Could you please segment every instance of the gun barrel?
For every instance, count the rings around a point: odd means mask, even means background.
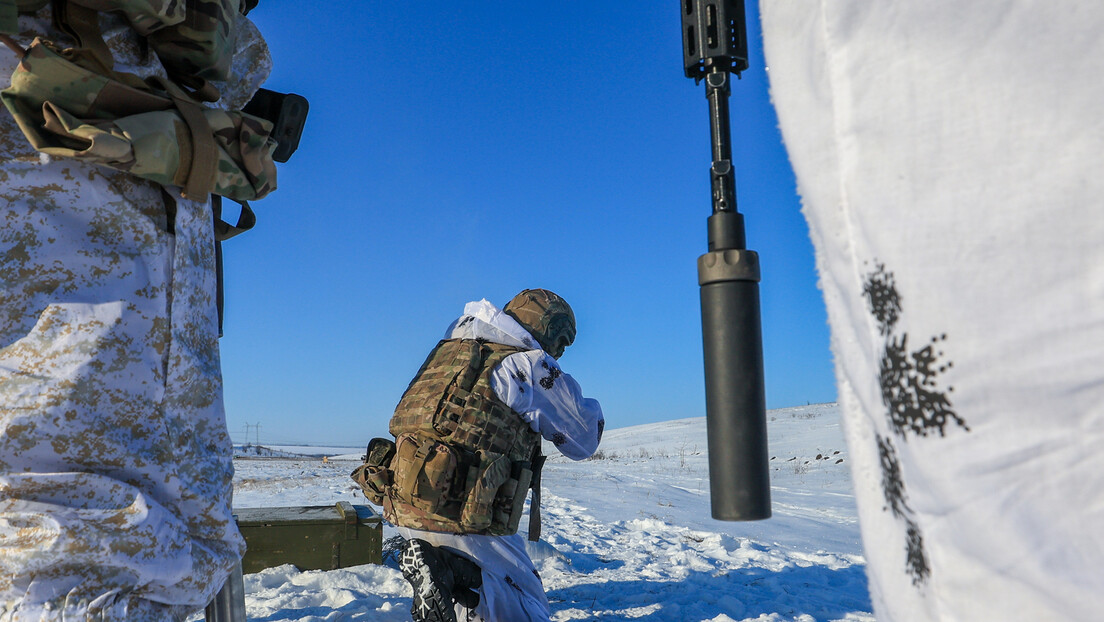
[[[743,216],[738,212],[732,156],[728,100],[732,75],[748,69],[746,26],[744,0],[681,0],[685,74],[699,83],[706,79],[706,95],[709,102],[712,155],[711,180],[713,213],[708,220],[708,252],[697,260],[701,298],[712,516],[720,520],[760,520],[771,515],[759,293],[760,273],[758,255],[746,248]]]
[[[737,205],[735,183],[735,174],[732,166],[730,120],[728,101],[730,86],[730,75],[722,69],[714,67],[706,77],[707,85],[706,94],[709,104],[711,138],[713,163],[710,170],[713,200],[713,214],[724,211],[737,212]]]

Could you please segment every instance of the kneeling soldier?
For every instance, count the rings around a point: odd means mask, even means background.
[[[384,515],[406,539],[399,566],[414,590],[413,619],[430,622],[480,618],[489,622],[548,621],[549,609],[543,586],[517,530],[529,488],[534,490],[529,529],[530,541],[539,539],[539,488],[542,438],[550,440],[561,453],[575,460],[587,458],[597,449],[605,422],[598,401],[583,397],[579,386],[556,362],[576,337],[575,316],[565,300],[548,290],[536,289],[521,292],[501,310],[485,300],[468,303],[408,386],[392,418],[389,429],[397,440],[374,439],[365,464],[353,474],[371,500],[384,506]]]

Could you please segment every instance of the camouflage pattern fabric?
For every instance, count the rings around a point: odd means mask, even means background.
[[[391,462],[392,484],[385,489],[384,516],[395,525],[439,532],[502,535],[515,533],[533,473],[530,462],[541,438],[521,417],[502,402],[491,387],[490,374],[503,359],[523,349],[471,339],[445,339],[437,345],[410,384],[397,407],[390,424],[390,431],[397,439],[397,451]]]
[[[122,170],[166,186],[185,186],[193,169],[191,154],[198,146],[191,140],[188,125],[169,97],[103,76],[94,70],[94,61],[78,51],[64,50],[41,38],[36,38],[12,76],[10,85],[0,96],[35,149],[51,155],[76,158]],[[212,186],[204,189],[240,201],[260,199],[276,188],[276,171],[271,155],[276,143],[271,139],[272,123],[238,111],[229,112],[217,109],[200,109],[216,144]]]
[[[229,74],[229,63],[236,45],[234,37],[237,33],[234,23],[242,8],[239,0],[68,0],[74,4],[98,11],[120,13],[134,31],[145,37],[159,58],[164,69],[171,75],[195,75],[210,80],[225,80]],[[44,6],[42,0],[16,0],[21,10],[36,10]]]
[[[230,513],[233,469],[224,415],[216,329],[213,228],[210,204],[176,197],[174,215],[168,215],[158,185],[116,170],[34,152],[11,116],[2,112],[0,124],[0,621],[90,620],[144,622],[185,619],[207,604],[245,548]],[[238,20],[239,47],[222,105],[240,106],[267,75],[270,62],[262,40],[248,21]],[[144,76],[165,74],[155,58],[141,54],[141,43],[121,16],[106,16],[105,38],[123,69]],[[48,8],[32,16],[20,16],[21,41],[52,35]],[[0,48],[0,71],[12,72],[18,59]]]
[[[572,344],[576,336],[576,323],[573,311],[565,300],[553,292],[543,289],[528,289],[519,293],[503,308],[504,312],[512,317],[537,339],[542,349],[554,358],[560,358],[567,346]]]
[[[187,3],[179,0],[170,4],[181,6],[188,5],[185,19],[152,32],[148,40],[171,75],[193,75],[210,80],[223,80],[228,76],[230,58],[234,43],[231,36],[235,31],[231,27],[241,8],[238,0],[193,0]],[[127,4],[128,2],[116,0],[106,4]]]

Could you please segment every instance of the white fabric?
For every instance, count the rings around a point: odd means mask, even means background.
[[[41,156],[30,147],[6,110],[0,112],[0,621],[97,620],[108,622],[157,622],[183,619],[205,606],[245,549],[231,514],[232,474],[231,445],[224,419],[217,339],[212,207],[177,197],[175,217],[169,217],[158,187],[125,174],[79,162]],[[253,62],[235,62],[239,72],[225,100],[240,101],[268,75],[268,52],[255,29],[243,21],[239,50]],[[124,69],[145,75],[162,71],[154,56],[145,56],[137,38],[116,16],[104,16],[105,36]],[[47,9],[34,16],[20,16],[21,42],[51,30]],[[9,76],[18,58],[0,48],[0,73]]]
[[[553,443],[561,453],[574,460],[585,459],[595,452],[600,441],[604,419],[599,402],[583,396],[578,382],[562,370],[555,359],[543,351],[532,336],[512,317],[485,300],[466,304],[463,315],[450,326],[445,338],[480,338],[496,343],[534,349],[509,355],[492,373],[492,387],[498,397],[530,423],[531,428]]]
[[[455,338],[484,339],[491,342],[522,348],[540,349],[539,343],[514,318],[496,307],[493,303],[484,299],[479,301],[470,302],[465,305],[462,315],[450,325],[445,334],[445,338]]]
[[[605,420],[597,400],[583,397],[578,384],[570,375],[563,373],[555,359],[543,352],[523,327],[487,300],[466,304],[463,315],[446,330],[446,338],[481,338],[495,343],[536,349],[510,355],[493,371],[492,386],[498,396],[568,457],[577,460],[587,458],[598,448]],[[487,622],[543,622],[549,619],[549,607],[540,578],[526,550],[524,538],[519,534],[507,536],[461,535],[438,533],[399,527],[398,531],[405,539],[420,538],[436,546],[443,546],[467,556],[481,566],[483,579],[479,604],[474,613]],[[467,620],[470,612],[460,605],[456,605],[459,620]]]
[[[455,604],[458,620],[480,619],[489,622],[547,622],[550,618],[550,610],[541,580],[526,550],[524,537],[518,533],[508,536],[465,535],[447,534],[397,527],[397,531],[406,539],[417,538],[464,555],[480,566],[483,583],[479,591],[480,601],[474,612],[476,619],[463,605]]]
[[[828,314],[875,612],[879,621],[1098,620],[1104,610],[1104,413],[1104,209],[1104,4],[1027,0],[837,0],[814,2],[763,0],[761,10],[771,90],[812,233]]]

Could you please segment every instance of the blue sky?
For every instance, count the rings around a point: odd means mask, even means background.
[[[259,424],[261,441],[358,444],[385,433],[390,413],[425,356],[466,301],[484,298],[501,305],[521,289],[544,286],[569,300],[578,318],[578,339],[560,361],[589,395],[602,401],[609,428],[705,415],[696,258],[706,250],[706,218],[710,215],[709,128],[704,87],[682,76],[679,2],[510,3],[463,0],[445,3],[343,3],[344,15],[330,3],[261,3],[251,16],[268,40],[276,64],[267,88],[306,95],[312,106],[299,152],[279,169],[279,190],[254,206],[260,221],[254,230],[225,244],[226,320],[222,351],[228,426],[235,440],[246,440],[246,424]],[[816,285],[812,246],[769,98],[755,3],[748,2],[751,68],[733,87],[731,106],[738,202],[747,224],[748,247],[760,253],[767,408],[836,400],[824,304]]]

